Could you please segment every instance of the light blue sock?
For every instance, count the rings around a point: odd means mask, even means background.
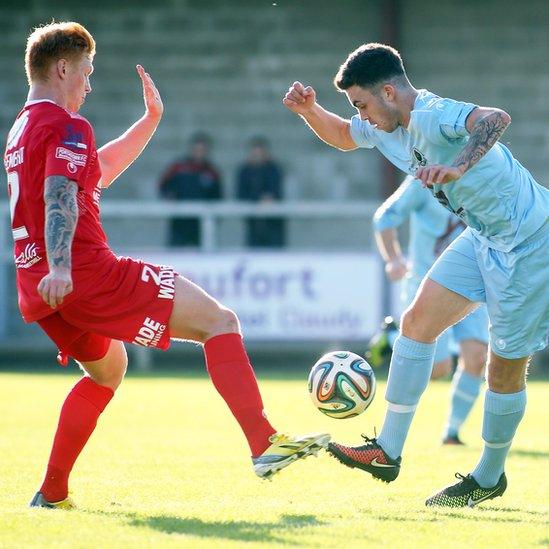
[[[504,470],[505,461],[517,428],[524,414],[526,405],[526,390],[517,393],[505,394],[495,393],[487,389],[485,397],[484,416],[482,434],[485,444],[482,455],[476,467],[471,474],[481,487],[488,488],[495,486]]]
[[[449,437],[457,437],[460,429],[463,423],[468,416],[478,396],[481,386],[483,382],[483,378],[474,376],[462,370],[456,370],[452,381],[451,404],[450,410],[445,430],[444,438]]]
[[[395,342],[390,367],[386,393],[386,399],[388,403],[385,419],[381,432],[377,440],[383,449],[393,460],[400,456],[420,397],[427,386],[432,371],[435,348],[435,343],[430,344],[418,342],[401,335]]]

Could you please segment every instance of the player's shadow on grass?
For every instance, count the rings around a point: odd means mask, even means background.
[[[254,541],[273,542],[291,545],[298,545],[298,542],[288,540],[279,534],[290,533],[305,527],[314,526],[321,526],[327,523],[320,521],[313,515],[294,515],[286,514],[282,515],[279,521],[267,522],[237,521],[232,520],[224,521],[207,521],[197,518],[182,518],[168,515],[148,516],[141,516],[133,514],[128,516],[130,526],[145,527],[169,534],[185,534],[199,537],[224,539],[250,542]]]

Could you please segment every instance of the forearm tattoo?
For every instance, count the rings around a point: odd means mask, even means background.
[[[470,136],[469,140],[464,148],[454,161],[453,166],[459,168],[464,172],[477,163],[490,149],[499,139],[509,124],[509,120],[504,117],[504,113],[500,112],[493,112],[478,120],[473,127]]]
[[[71,268],[71,247],[78,217],[78,209],[76,195],[78,189],[76,183],[63,176],[51,176],[45,179],[44,191],[45,211],[45,237],[47,257],[50,267],[60,267]]]

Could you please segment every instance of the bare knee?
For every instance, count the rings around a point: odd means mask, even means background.
[[[114,391],[119,387],[125,375],[128,364],[127,354],[123,345],[121,342],[113,342],[107,354],[104,358],[97,361],[81,363],[82,368],[90,377],[94,381],[100,385],[108,387]]]
[[[425,309],[415,301],[404,313],[401,318],[401,333],[406,337],[420,342],[431,343],[435,341],[439,334],[438,333],[432,334],[427,322],[426,323],[427,318]]]
[[[217,335],[228,333],[240,333],[240,323],[236,313],[227,308],[220,306],[217,312],[212,319],[210,325],[204,335],[204,340],[206,340]]]
[[[429,278],[425,278],[420,287],[411,305],[403,314],[401,327],[403,335],[417,341],[425,343],[432,343],[446,329],[460,320],[471,310],[475,307],[474,303],[462,296],[446,288]]]
[[[111,364],[102,371],[87,372],[90,376],[97,384],[108,387],[114,391],[116,391],[122,382],[124,378],[127,368],[127,357],[126,360],[119,363]]]
[[[125,355],[123,360],[112,367],[105,377],[103,382],[99,384],[109,387],[114,391],[116,391],[122,382],[125,376],[127,370],[128,362],[127,356]]]
[[[240,327],[238,319],[235,313],[220,303],[195,284],[179,276],[176,280],[176,287],[173,311],[169,320],[169,330],[171,339],[188,340],[203,343],[211,337],[225,333],[240,333]]]
[[[529,357],[517,359],[507,359],[499,356],[491,352],[489,358],[487,370],[487,378],[488,388],[493,392],[506,394],[518,392],[525,388],[525,382],[527,366],[529,361]]]
[[[404,311],[401,317],[400,327],[402,335],[414,339],[413,335],[416,333],[415,328],[417,324],[418,316],[416,312],[413,307],[410,307]]]

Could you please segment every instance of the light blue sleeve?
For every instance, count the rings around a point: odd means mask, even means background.
[[[418,180],[408,176],[399,187],[377,210],[373,219],[374,229],[377,231],[382,231],[387,229],[396,228],[403,224],[409,217],[412,212],[422,208],[428,196],[428,192],[422,188]]]
[[[355,115],[351,118],[350,133],[353,140],[358,147],[365,148],[375,148],[375,143],[373,140],[373,127],[369,122],[361,120],[359,115]]]
[[[439,107],[440,111],[440,116],[439,120],[440,130],[443,136],[449,141],[454,141],[459,140],[469,135],[466,126],[466,120],[468,116],[478,105],[470,103],[457,101],[450,99],[444,99]]]

